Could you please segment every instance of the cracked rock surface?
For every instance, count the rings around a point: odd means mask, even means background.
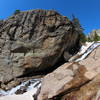
[[[74,62],[66,63],[58,68],[56,70],[49,74],[45,76],[42,82],[42,85],[40,93],[38,97],[38,100],[100,100],[100,46],[97,47],[97,48],[93,50],[91,54],[85,59],[79,62]]]
[[[67,54],[68,53],[71,52],[72,48],[77,47],[79,44],[78,34],[75,30],[73,26],[73,25],[69,19],[61,15],[55,11],[49,10],[29,10],[31,11],[26,11],[15,14],[8,18],[8,19],[0,21],[0,82],[4,82],[2,83],[8,82],[14,78],[24,75],[28,73],[32,73],[39,71],[49,70],[51,68],[58,62],[60,58],[63,54],[66,49]],[[69,58],[68,54],[66,57],[67,60],[67,56]]]

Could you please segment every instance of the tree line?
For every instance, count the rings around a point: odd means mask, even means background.
[[[86,36],[83,31],[84,31],[84,30],[81,25],[79,19],[73,15],[72,16],[72,22],[76,30],[79,34],[80,42],[82,43],[96,41],[100,41],[100,37],[96,32],[96,30],[92,38],[90,36]]]

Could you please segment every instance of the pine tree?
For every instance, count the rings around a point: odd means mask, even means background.
[[[93,42],[93,41],[89,36],[87,39],[88,42]]]
[[[14,14],[16,15],[17,14],[21,12],[21,11],[17,9],[18,10],[15,10]]]
[[[82,28],[78,18],[76,18],[73,14],[72,17],[72,22],[75,28],[79,33],[83,33],[83,30],[85,29]]]
[[[75,28],[75,30],[79,33],[80,41],[81,43],[85,43],[86,41],[86,37],[84,33],[83,32],[84,29],[82,27],[80,23],[78,18],[76,18],[73,14],[72,16],[72,22]]]
[[[96,41],[100,41],[100,36],[97,36],[99,35],[95,32],[93,40]]]

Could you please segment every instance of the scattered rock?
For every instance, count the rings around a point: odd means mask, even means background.
[[[23,94],[29,91],[35,91],[36,89],[37,92],[34,92],[33,95],[36,96],[37,94],[38,91],[39,93],[41,84],[41,79],[30,79],[30,80],[23,82],[16,86],[11,88],[12,89],[6,90],[0,89],[0,97],[4,96],[17,94],[18,95]]]

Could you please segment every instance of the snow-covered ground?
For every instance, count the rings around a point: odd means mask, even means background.
[[[41,85],[41,79],[33,79],[28,81],[27,81],[15,87],[10,90],[6,91],[2,90],[0,90],[0,95],[4,96],[8,95],[12,95],[16,93],[18,91],[25,91],[23,90],[27,91],[25,92],[34,91],[33,94],[33,96],[40,87]]]
[[[7,96],[0,97],[0,100],[34,100],[33,96],[36,92],[37,94],[37,89],[35,88],[23,94],[15,95],[16,94],[11,95],[7,95]],[[39,84],[39,86],[40,86],[40,85]]]
[[[41,86],[41,79],[33,79],[28,81],[27,81],[15,87],[8,91],[0,90],[0,95],[6,96],[7,99],[3,99],[3,97],[0,98],[0,100],[12,100],[14,99],[12,98],[14,97],[13,96],[14,96],[15,96],[16,99],[15,99],[13,100],[30,100],[34,100],[33,95],[37,93],[38,90]],[[100,42],[95,42],[97,43],[91,42],[86,42],[86,44],[85,45],[81,47],[80,52],[77,54],[82,55],[80,58],[76,59],[75,63],[76,62],[80,61],[86,58],[96,47],[100,45]],[[21,87],[26,87],[26,90],[27,92],[21,95],[16,95],[14,94],[19,90],[21,90]],[[8,95],[14,95],[11,96]],[[29,84],[28,86],[26,85]],[[24,98],[26,99],[23,99]]]
[[[76,62],[80,61],[86,58],[94,49],[100,45],[100,42],[87,42],[85,46],[82,46],[80,51],[79,54],[83,55],[79,58],[74,61]]]
[[[78,53],[78,54],[82,54],[86,52],[85,51],[95,42],[86,42],[85,45],[83,45]]]

